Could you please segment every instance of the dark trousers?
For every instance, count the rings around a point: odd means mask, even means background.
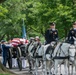
[[[3,56],[3,64],[6,68],[7,59],[7,56]]]

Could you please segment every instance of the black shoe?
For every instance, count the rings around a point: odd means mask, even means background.
[[[49,72],[46,73],[49,74]],[[51,71],[50,74],[52,74]]]
[[[46,73],[49,74],[49,72]]]

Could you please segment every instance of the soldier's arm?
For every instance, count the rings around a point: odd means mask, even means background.
[[[45,40],[47,40],[49,34],[49,30],[45,31]]]
[[[56,35],[56,41],[60,40],[59,39],[58,30],[56,30],[57,34]]]
[[[3,45],[7,48],[9,48],[13,46],[10,44],[7,44]]]
[[[57,38],[59,38],[58,33],[58,29],[57,32]]]
[[[71,30],[70,30],[67,37],[67,40],[69,40],[71,35]]]

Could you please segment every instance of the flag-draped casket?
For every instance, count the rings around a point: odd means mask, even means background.
[[[11,44],[15,47],[16,47],[21,44],[25,44],[29,42],[28,41],[27,39],[18,38],[14,38],[11,42]]]

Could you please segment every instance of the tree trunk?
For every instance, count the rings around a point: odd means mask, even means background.
[[[13,73],[3,66],[1,62],[0,63],[0,74],[6,74],[13,75],[17,75]]]

